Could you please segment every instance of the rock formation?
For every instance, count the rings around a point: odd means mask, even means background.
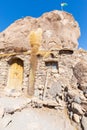
[[[38,18],[26,17],[22,19],[17,20],[4,31],[0,33],[0,93],[0,130],[12,130],[16,129],[17,130],[21,129],[26,130],[59,130],[57,129],[66,130],[87,130],[87,67],[87,52],[82,49],[78,49],[78,39],[80,35],[80,29],[78,23],[74,19],[72,15],[66,12],[60,11],[54,11],[47,13],[43,14],[42,16]],[[20,84],[20,78],[22,82]],[[32,95],[32,98],[29,97]],[[28,97],[25,96],[28,95]]]
[[[41,49],[45,49],[45,50],[49,49],[53,49],[52,47],[56,48],[58,45],[58,48],[64,47],[72,49],[77,49],[78,45],[78,43],[77,39],[78,39],[80,35],[80,31],[77,22],[75,21],[74,20],[73,16],[67,13],[59,11],[52,11],[54,12],[47,13],[43,15],[39,18],[26,17],[22,19],[20,19],[16,21],[11,25],[4,31],[0,34],[0,50],[2,50],[2,52],[4,48],[4,53],[6,51],[25,51],[30,49],[28,42],[29,39],[28,38],[29,32],[38,28],[42,28],[43,32],[43,40],[42,44]],[[17,49],[19,50],[16,50]]]

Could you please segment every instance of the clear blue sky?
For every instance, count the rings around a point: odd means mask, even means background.
[[[51,11],[56,9],[57,10],[61,10],[60,4],[61,2],[65,2],[68,3],[68,6],[64,8],[64,10],[72,14],[73,14],[73,15],[78,22],[80,26],[81,30],[81,36],[79,40],[79,47],[83,48],[87,50],[87,0],[0,0],[0,32],[4,30],[6,28],[12,23],[16,20],[23,17],[28,16],[38,17],[42,15],[45,12]]]

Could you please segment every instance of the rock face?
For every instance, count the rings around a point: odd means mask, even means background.
[[[29,50],[30,48],[28,42],[29,41],[28,36],[31,30],[39,28],[42,28],[43,32],[43,39],[41,48],[45,50],[57,48],[64,48],[77,49],[78,45],[78,43],[77,39],[79,38],[80,34],[79,28],[77,23],[74,19],[72,15],[65,12],[57,11],[52,11],[54,12],[50,12],[43,15],[39,18],[26,17],[22,19],[20,19],[13,23],[13,24],[0,34],[0,47],[1,51],[7,52],[10,51],[12,52],[16,51],[16,52]]]
[[[0,33],[0,129],[3,130],[15,130],[13,129],[19,130],[21,125],[21,130],[42,130],[46,130],[50,129],[55,130],[61,129],[62,130],[87,130],[86,124],[87,124],[86,120],[87,116],[87,52],[84,50],[78,48],[78,39],[80,35],[80,30],[77,22],[76,22],[71,14],[62,11],[54,11],[47,13],[38,18],[27,17],[20,19],[16,21],[4,31]],[[30,89],[33,93],[33,97],[29,97],[32,95],[29,95]],[[37,42],[42,40],[42,44]],[[42,31],[39,35],[38,30]],[[30,33],[32,35],[29,40]],[[41,39],[37,39],[40,36]],[[33,44],[35,40],[35,46]],[[28,98],[24,97],[28,96]],[[72,120],[72,124],[70,123]]]
[[[61,130],[65,129],[66,130],[70,130],[68,129],[74,130],[75,128],[76,127],[72,126],[69,120],[66,116],[65,114],[61,116],[61,114],[63,113],[59,112],[57,114],[55,110],[51,110],[44,108],[39,110],[37,109],[28,108],[28,109],[23,110],[20,112],[16,112],[15,114],[11,115],[5,115],[1,121],[0,119],[0,129],[3,130],[16,130],[14,129],[19,130],[19,129],[24,130],[49,130],[47,129],[54,130],[61,129]],[[52,121],[55,120],[54,122]]]
[[[82,125],[84,130],[86,130],[87,128],[87,117],[84,117],[83,115],[82,120]]]
[[[79,88],[83,90],[85,92],[87,89],[87,62],[82,60],[76,64],[74,68],[74,74],[76,77],[78,81]]]

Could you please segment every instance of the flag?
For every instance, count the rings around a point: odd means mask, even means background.
[[[61,3],[61,7],[68,6],[68,4],[66,3]]]

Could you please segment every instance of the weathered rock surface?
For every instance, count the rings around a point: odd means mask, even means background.
[[[4,109],[1,105],[0,107],[0,117],[1,119],[4,115]]]
[[[39,28],[42,28],[43,32],[43,39],[41,48],[46,50],[51,49],[51,50],[55,48],[64,48],[76,49],[78,45],[77,39],[79,38],[80,34],[79,28],[77,22],[75,22],[73,16],[71,14],[64,12],[58,11],[54,11],[45,14],[38,18],[26,17],[22,19],[20,19],[13,23],[13,24],[0,34],[0,49],[3,51],[9,52],[16,51],[16,52],[29,50],[30,48],[28,44],[29,38],[28,40],[28,36],[31,30]]]
[[[3,88],[7,86],[7,76],[9,69],[8,64],[10,56],[4,59],[1,56],[0,69],[1,74],[0,77],[0,130],[58,130],[87,130],[87,123],[86,119],[87,113],[87,52],[81,49],[77,49],[78,47],[78,39],[80,35],[80,30],[77,22],[76,22],[71,14],[62,11],[54,11],[45,14],[38,18],[27,17],[16,21],[4,31],[0,35],[0,54],[7,53],[30,51],[29,36],[30,31],[38,29],[36,28],[41,28],[43,33],[42,38],[42,43],[40,47],[40,50],[50,51],[51,49],[52,54],[48,57],[43,58],[43,57],[37,55],[38,59],[38,63],[37,67],[35,87],[35,96],[38,98],[33,98],[31,99],[22,97],[23,95],[13,90],[11,91],[5,89],[5,94],[3,94]],[[23,90],[27,86],[29,86],[29,81],[30,59],[29,55],[31,54],[25,56],[23,52],[21,56],[16,55],[23,60],[24,64],[24,83]],[[46,61],[50,63],[51,60],[51,73],[48,74],[48,80],[47,78],[48,66],[50,66],[48,63],[46,66]],[[57,65],[55,67],[54,65],[57,61]],[[63,110],[67,109],[67,113],[68,114]],[[72,125],[70,121],[70,120],[72,120]],[[73,126],[73,120],[75,124]],[[80,127],[82,122],[82,128]],[[4,67],[4,72],[2,71]],[[45,84],[46,81],[46,86]]]
[[[81,123],[82,121],[82,124],[83,130],[87,130],[87,117],[83,116],[82,119]]]
[[[75,113],[79,115],[83,115],[83,111],[82,110],[81,105],[80,105],[76,103],[72,103],[72,111]]]
[[[75,122],[79,123],[80,122],[80,118],[79,115],[75,114],[73,114],[73,118]]]
[[[6,115],[1,119],[0,120],[0,129],[2,129],[2,130],[6,127],[12,122],[12,118],[11,115]]]
[[[82,60],[76,64],[74,68],[74,74],[76,77],[78,81],[79,86],[78,86],[80,89],[85,91],[87,88],[87,62],[84,60]]]
[[[0,98],[0,106],[2,106],[2,109],[0,111],[3,116],[5,113],[11,114],[17,111],[21,111],[23,109],[29,104],[30,104],[31,100],[27,98],[15,98],[7,97],[4,97]]]
[[[59,130],[57,129],[64,130],[71,130],[69,129],[73,130],[77,128],[73,126],[72,126],[68,117],[65,111],[55,111],[57,110],[46,108],[39,109],[28,107],[30,108],[26,108],[23,110],[16,112],[15,113],[10,115],[11,114],[7,114],[1,119],[0,120],[0,130],[16,130],[14,129],[19,130],[19,129],[24,130],[49,130],[47,129],[54,130]],[[61,113],[63,112],[63,114]]]

